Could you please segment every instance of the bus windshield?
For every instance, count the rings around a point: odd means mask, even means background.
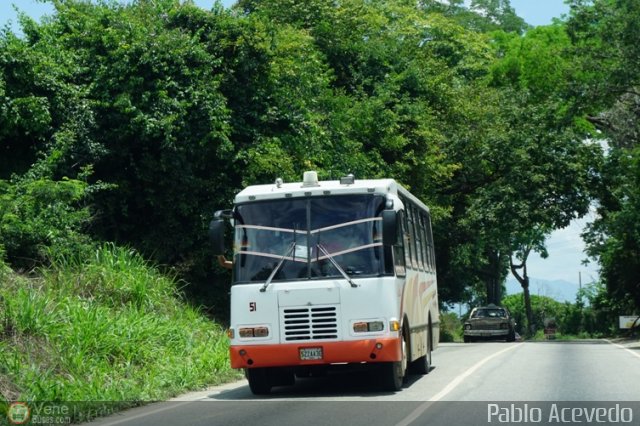
[[[384,252],[382,244],[381,213],[386,202],[383,196],[368,194],[347,195],[306,198],[302,199],[286,199],[237,205],[234,213],[235,225],[234,252],[234,283],[263,282],[269,278],[278,264],[282,263],[272,278],[272,282],[340,277],[341,273],[334,263],[338,264],[350,277],[363,276],[376,276],[384,273]]]

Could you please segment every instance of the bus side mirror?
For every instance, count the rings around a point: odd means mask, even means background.
[[[224,255],[226,249],[225,244],[224,236],[225,226],[225,217],[229,212],[220,210],[214,213],[214,219],[210,222],[209,227],[209,236],[210,242],[212,246],[213,251],[213,255],[219,256],[220,255]]]
[[[398,216],[396,210],[382,210],[382,236],[384,246],[392,246],[396,244],[398,235]]]

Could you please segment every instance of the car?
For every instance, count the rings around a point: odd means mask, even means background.
[[[491,304],[487,306],[477,307],[472,310],[467,321],[464,322],[463,338],[465,343],[473,341],[477,339],[488,339],[505,340],[508,342],[512,342],[516,340],[516,335],[515,328],[516,324],[510,313],[506,308]]]

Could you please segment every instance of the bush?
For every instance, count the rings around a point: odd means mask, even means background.
[[[441,342],[449,342],[462,341],[462,323],[459,317],[455,313],[451,312],[447,312],[445,313],[441,313],[440,320],[441,318],[440,339]]]
[[[89,218],[89,210],[80,205],[87,191],[87,184],[78,180],[65,179],[56,181],[45,178],[22,177],[9,181],[0,180],[0,245],[4,246],[7,261],[14,266],[26,266],[31,267],[44,259],[48,250],[69,254],[81,252],[88,248],[91,240],[80,231]]]

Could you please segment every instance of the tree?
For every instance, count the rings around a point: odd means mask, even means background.
[[[520,17],[516,13],[509,0],[473,0],[467,5],[461,0],[451,0],[447,3],[439,0],[424,0],[419,3],[423,9],[431,13],[440,13],[454,20],[467,29],[480,32],[490,32],[498,30],[522,35],[530,26]]]
[[[547,296],[531,295],[531,312],[532,320],[531,327],[539,330],[545,327],[545,320],[555,319],[561,329],[564,328],[564,320],[567,307],[561,303]],[[524,327],[528,320],[524,301],[522,296],[517,294],[507,296],[503,300],[503,305],[509,310],[516,322],[518,333],[527,333],[527,328]]]
[[[589,122],[574,120],[578,97],[565,82],[575,76],[567,50],[570,43],[561,25],[527,31],[507,1],[477,0],[468,9],[460,2],[365,1],[242,1],[230,12],[219,6],[208,12],[175,0],[94,3],[76,0],[55,1],[56,14],[40,24],[24,19],[24,40],[6,33],[0,43],[0,130],[0,149],[17,160],[3,164],[2,177],[25,173],[37,159],[39,176],[55,181],[85,174],[90,184],[101,184],[101,190],[91,192],[92,236],[134,246],[155,260],[178,268],[190,281],[207,282],[226,276],[211,273],[204,234],[212,210],[230,205],[233,194],[244,185],[282,178],[297,181],[303,170],[316,169],[324,179],[351,172],[360,177],[393,176],[432,207],[442,301],[456,301],[477,292],[499,302],[501,285],[510,267],[525,262],[530,250],[543,250],[544,235],[585,212],[595,151],[582,141]]]
[[[548,255],[544,244],[546,233],[539,228],[532,228],[529,233],[523,233],[520,241],[514,241],[514,253],[511,254],[509,261],[511,274],[517,279],[523,290],[524,305],[527,323],[527,334],[535,334],[535,326],[529,286],[529,277],[527,271],[527,260],[532,250],[541,254],[541,257],[546,258]]]
[[[640,308],[640,288],[637,278],[640,266],[640,234],[638,210],[640,195],[638,188],[638,172],[640,165],[640,143],[639,134],[640,74],[638,70],[640,51],[637,41],[640,31],[640,5],[636,2],[622,2],[609,0],[581,1],[571,1],[571,17],[567,24],[580,72],[575,83],[575,90],[579,95],[579,113],[599,130],[597,136],[608,143],[608,151],[600,170],[600,179],[593,192],[598,201],[597,207],[598,217],[585,234],[589,254],[597,258],[601,268],[601,276],[611,297],[617,302],[613,305],[625,306],[629,310],[628,302],[632,300],[636,310]]]
[[[508,266],[521,283],[525,294],[529,324],[533,324],[529,305],[526,260],[532,250],[545,254],[544,243],[545,237],[551,230],[566,227],[573,218],[585,215],[589,205],[589,188],[594,179],[593,163],[600,155],[597,146],[583,142],[584,132],[574,121],[570,112],[572,99],[565,96],[567,89],[565,81],[571,74],[568,53],[569,42],[560,25],[533,29],[522,37],[500,33],[494,34],[499,60],[493,64],[490,83],[491,87],[499,88],[501,99],[498,115],[501,119],[500,130],[493,133],[493,140],[478,154],[481,159],[486,159],[485,185],[478,189],[467,219],[484,232],[487,251],[491,256],[488,292],[497,301],[496,281],[501,283]]]

